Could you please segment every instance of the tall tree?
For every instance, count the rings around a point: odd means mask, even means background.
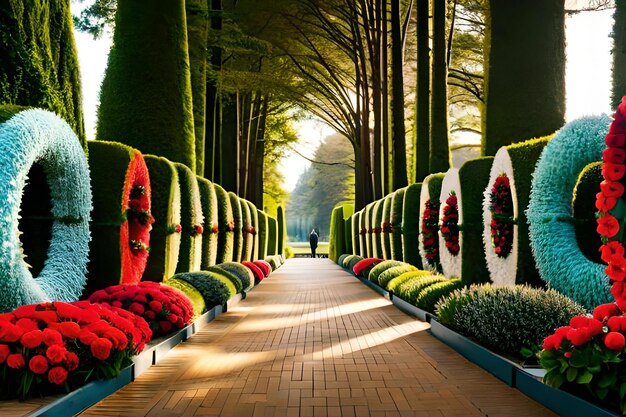
[[[416,0],[417,4],[417,74],[414,127],[413,132],[413,163],[415,175],[414,182],[421,182],[430,172],[430,63],[429,30],[429,0]]]
[[[565,107],[565,17],[564,0],[531,0],[515,2],[504,0],[490,0],[486,18],[485,52],[485,103],[482,121],[482,152],[486,155],[494,155],[500,147],[515,142],[550,134],[564,125]]]
[[[613,48],[612,89],[611,108],[616,108],[621,101],[621,99],[626,93],[626,0],[615,0],[614,24],[612,33],[613,37]]]
[[[183,0],[135,0],[131,1],[120,1],[117,5],[113,43],[101,89],[96,138],[117,141],[130,145],[145,153],[163,156],[175,162],[183,163],[195,172],[195,142],[185,9]]]
[[[219,157],[215,156],[219,154],[222,120],[222,103],[220,95],[218,93],[218,75],[221,69],[222,63],[222,48],[217,44],[208,46],[210,58],[207,64],[206,97],[205,109],[206,113],[205,122],[205,163],[204,176],[213,181],[219,180]],[[222,0],[211,0],[211,8],[209,9],[210,19],[210,29],[213,34],[221,33],[222,27]]]
[[[392,93],[391,109],[392,119],[392,158],[393,162],[392,169],[392,189],[394,190],[407,186],[406,144],[405,133],[404,106],[403,51],[403,47],[400,6],[400,2],[391,0],[391,52],[392,56],[391,65],[392,83],[391,81]]]

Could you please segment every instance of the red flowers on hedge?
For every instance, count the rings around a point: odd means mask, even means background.
[[[445,242],[445,246],[452,255],[458,255],[460,248],[459,242],[458,211],[458,204],[456,194],[452,191],[446,200],[443,210],[442,225],[440,229]]]
[[[439,207],[431,202],[430,199],[426,201],[422,217],[421,233],[422,237],[422,243],[426,259],[431,266],[435,266],[439,264],[439,249],[438,226]]]
[[[490,193],[490,205],[489,207],[492,217],[490,225],[492,245],[497,256],[504,258],[508,256],[512,249],[514,230],[512,193],[511,194],[510,180],[506,174],[502,174],[496,178]]]
[[[177,289],[154,282],[145,281],[135,285],[116,285],[97,291],[90,296],[89,301],[97,303],[105,303],[112,306],[121,308],[146,319],[154,335],[165,335],[174,330],[183,328],[186,324],[190,323],[193,316],[193,306],[187,297]]]

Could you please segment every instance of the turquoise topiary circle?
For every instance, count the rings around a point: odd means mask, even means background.
[[[22,111],[0,125],[0,311],[10,311],[21,305],[54,300],[69,302],[79,299],[86,281],[86,267],[90,241],[89,224],[92,199],[88,166],[83,149],[77,137],[67,123],[51,112],[37,109]],[[34,163],[39,163],[45,172],[50,190],[53,220],[51,234],[51,239],[43,269],[35,281],[23,258],[19,236],[18,222],[22,195],[30,169]]]
[[[606,265],[592,262],[585,257],[577,243],[572,210],[572,195],[579,174],[589,163],[601,160],[604,146],[604,139],[611,121],[608,116],[580,118],[565,125],[545,147],[537,164],[533,176],[529,206],[526,213],[529,224],[531,247],[541,277],[548,285],[591,310],[596,306],[610,301],[609,280],[605,272]]]

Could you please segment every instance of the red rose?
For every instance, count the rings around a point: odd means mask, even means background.
[[[51,328],[47,328],[43,330],[43,340],[46,345],[49,346],[57,344],[62,345],[63,341],[61,333],[56,330],[50,329]]]
[[[54,364],[62,362],[65,358],[66,352],[67,352],[66,348],[60,345],[53,345],[48,347],[46,351],[46,357]]]
[[[626,152],[624,149],[612,148],[606,148],[603,152],[603,161],[606,163],[623,164],[626,158]]]
[[[168,321],[159,321],[159,327],[162,333],[166,334],[170,332],[172,328],[172,324]]]
[[[62,322],[57,326],[57,330],[64,336],[69,339],[73,339],[77,338],[80,332],[80,327],[77,323],[73,322]]]
[[[168,314],[166,317],[166,318],[170,323],[175,324],[177,321],[178,317],[176,315],[172,314]]]
[[[80,362],[79,358],[75,353],[71,352],[67,352],[66,355],[65,360],[62,362],[69,371],[73,371],[78,368],[79,362]]]
[[[154,311],[150,310],[146,310],[143,315],[146,319],[151,320],[152,320],[156,317],[156,313]]]
[[[601,258],[604,262],[609,263],[611,259],[615,256],[622,257],[624,256],[625,250],[623,246],[620,242],[616,241],[610,241],[600,247],[599,251],[601,252]]]
[[[7,365],[11,368],[15,369],[19,369],[24,367],[25,365],[25,361],[24,356],[20,353],[17,353],[13,354],[9,354],[6,360]]]
[[[79,338],[80,342],[86,345],[91,345],[94,341],[98,339],[98,336],[94,333],[86,329],[82,329],[79,334],[78,338]]]
[[[42,355],[37,355],[33,357],[32,357],[29,362],[29,367],[32,372],[36,374],[44,374],[48,369],[48,360]]]
[[[563,339],[564,338],[557,335],[550,335],[545,338],[543,342],[543,346],[542,346],[544,350],[553,350],[560,349]]]
[[[607,197],[613,197],[620,198],[624,193],[624,186],[620,182],[610,181],[605,180],[600,183],[600,188],[602,193]]]
[[[37,347],[42,343],[43,339],[43,332],[39,330],[34,330],[26,332],[22,336],[20,342],[24,347],[29,349]]]
[[[112,349],[113,345],[111,341],[105,338],[99,338],[91,343],[90,348],[92,355],[97,359],[101,360],[105,360],[109,358],[111,349]]]
[[[144,313],[145,309],[143,305],[133,302],[128,308],[129,311],[137,315],[141,315]]]
[[[614,237],[618,233],[619,229],[619,223],[615,217],[608,213],[603,216],[598,218],[597,221],[598,226],[596,230],[600,235],[605,236],[609,238]]]
[[[162,303],[161,303],[158,301],[151,301],[149,304],[150,309],[157,313],[159,313],[162,311],[163,307]]]
[[[626,280],[626,259],[622,257],[614,256],[616,257],[611,258],[607,267],[605,271],[609,277],[614,281],[618,281],[620,282]]]
[[[68,375],[68,371],[62,367],[58,366],[53,368],[49,370],[48,377],[49,382],[54,383],[52,384],[60,385],[64,384],[66,380]]]
[[[0,341],[9,342],[15,342],[20,339],[20,338],[24,332],[22,328],[11,323],[6,321],[0,321]]]
[[[17,320],[15,324],[21,328],[24,332],[28,332],[34,330],[39,330],[38,327],[37,323],[33,320],[28,318],[22,318]]]
[[[609,180],[614,181],[618,181],[623,178],[623,177],[626,172],[626,165],[609,163],[604,163],[602,170],[603,177]]]
[[[617,197],[609,197],[605,195],[601,192],[596,194],[596,201],[595,205],[596,209],[605,213],[614,208],[617,202]]]
[[[620,351],[624,348],[625,342],[625,338],[623,334],[616,332],[609,332],[604,339],[604,343],[606,347],[610,350],[616,351]]]
[[[596,307],[593,311],[593,316],[596,320],[603,321],[611,317],[619,315],[621,312],[618,307],[615,303],[606,303],[608,304],[603,304]]]
[[[452,194],[446,200],[446,204],[450,205],[448,206],[456,205],[457,203],[457,199],[456,195]]]
[[[4,363],[10,353],[10,349],[8,345],[4,344],[0,344],[0,364]]]
[[[617,281],[612,283],[610,291],[616,301],[616,303],[620,309],[620,310],[624,311],[620,305],[620,300],[622,300],[626,299],[626,282]]]

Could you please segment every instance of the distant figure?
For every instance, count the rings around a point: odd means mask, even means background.
[[[311,257],[314,258],[316,257],[316,249],[318,245],[318,235],[315,230],[316,229],[312,229],[311,234],[310,232],[309,240],[311,251]]]

